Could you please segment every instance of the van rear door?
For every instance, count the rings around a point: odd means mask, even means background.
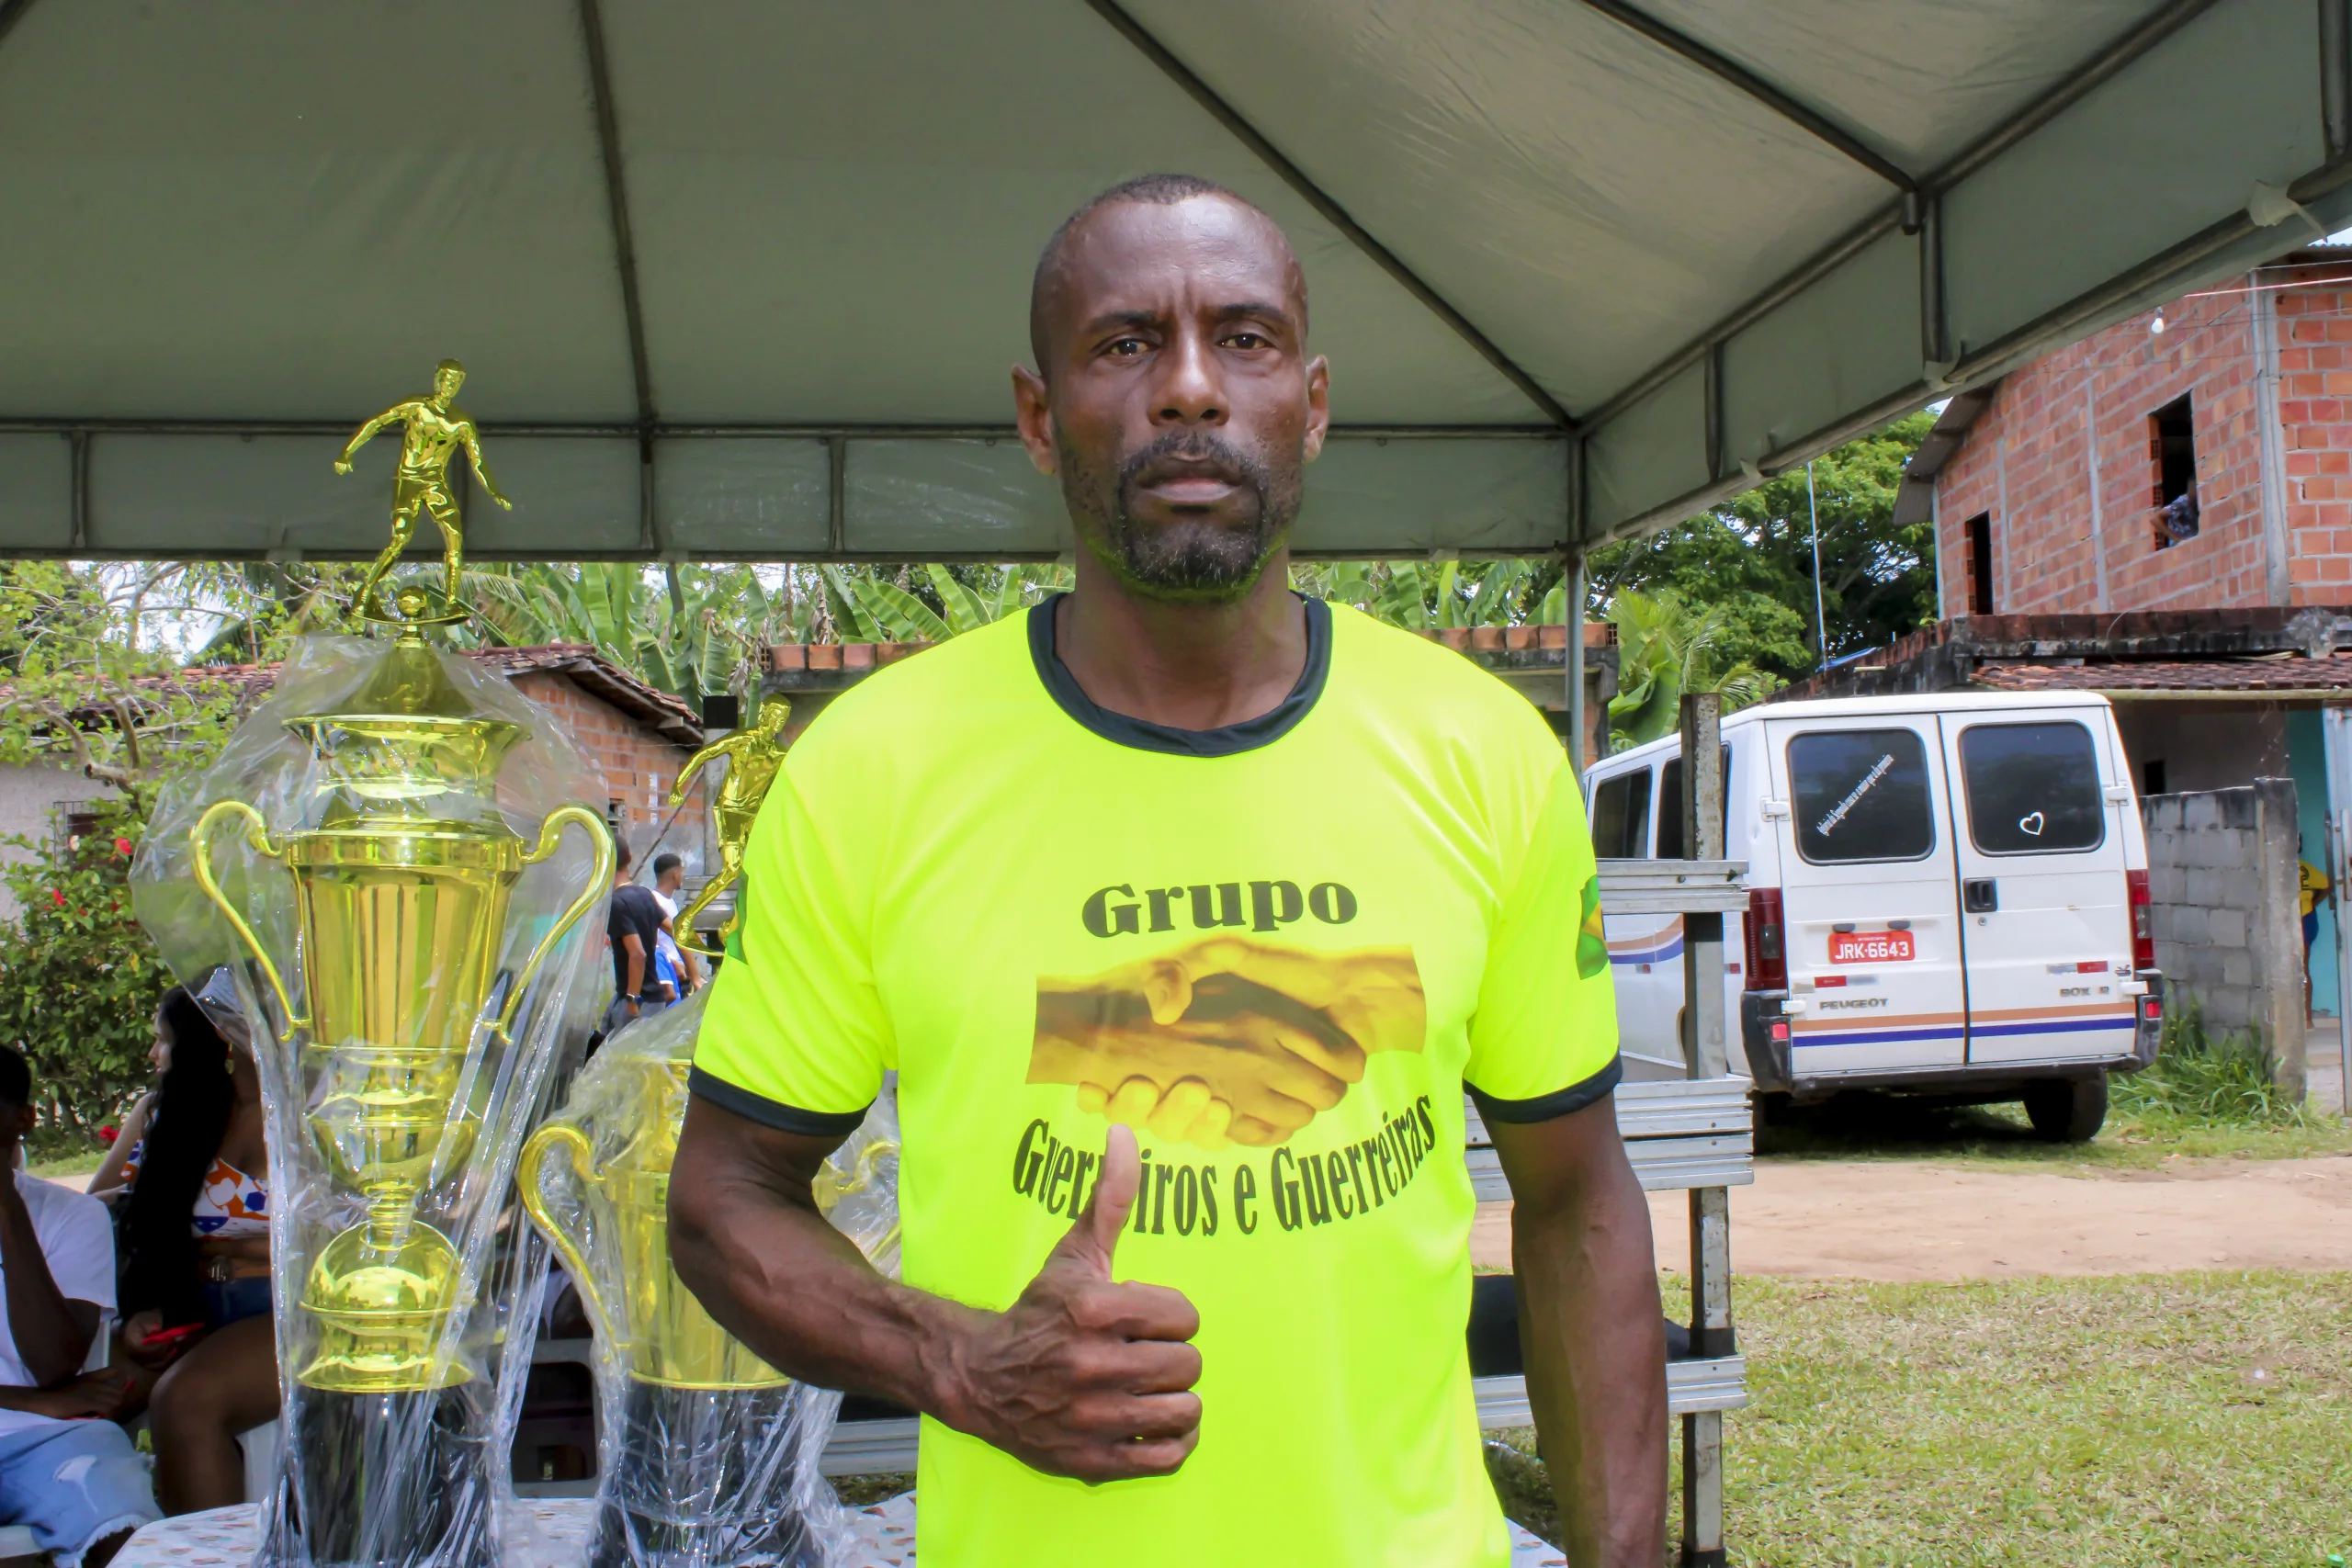
[[[2124,830],[2107,792],[2124,778],[2110,726],[2098,710],[2061,709],[1941,716],[1962,886],[1968,988],[1970,1063],[2018,1063],[2122,1055],[2133,1044],[2134,1002],[2123,990],[2133,971]]]
[[[1682,917],[1679,915],[1604,913],[1604,924],[1617,1004],[1622,1055],[1631,1082],[1679,1077],[1684,1074],[1675,1020],[1682,999]],[[1661,811],[1671,813],[1679,807],[1655,800],[1653,768],[1646,762],[1597,782],[1593,787],[1592,839],[1598,860],[1645,860],[1651,856],[1653,824]]]
[[[1957,1066],[1964,1060],[1964,1010],[1955,869],[1947,817],[1944,748],[1933,716],[1872,714],[1768,722],[1768,750],[1775,815],[1782,808],[1781,882],[1792,1004],[1792,1071],[1799,1077],[1826,1073],[1912,1070]]]

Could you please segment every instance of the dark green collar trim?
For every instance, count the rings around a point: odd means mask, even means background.
[[[1280,739],[1306,717],[1321,694],[1329,676],[1331,638],[1330,611],[1324,602],[1305,596],[1308,656],[1298,681],[1281,703],[1264,714],[1241,723],[1207,730],[1190,730],[1153,723],[1103,709],[1088,697],[1060,659],[1056,647],[1057,606],[1065,594],[1056,594],[1033,607],[1029,614],[1028,635],[1033,661],[1042,682],[1062,710],[1087,729],[1119,745],[1171,755],[1207,758],[1230,756],[1258,749]]]

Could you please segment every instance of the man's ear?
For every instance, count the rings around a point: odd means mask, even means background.
[[[1044,377],[1018,364],[1011,369],[1018,432],[1036,470],[1050,477],[1057,472],[1057,457],[1047,386]]]
[[[28,1135],[38,1122],[37,1111],[29,1105],[17,1108],[17,1134],[20,1139]]]
[[[1317,458],[1323,447],[1329,425],[1328,359],[1318,355],[1308,364],[1306,378],[1308,419],[1303,445],[1305,460],[1311,462]]]

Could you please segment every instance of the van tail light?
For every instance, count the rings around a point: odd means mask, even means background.
[[[2146,870],[2126,871],[2132,940],[2132,961],[2136,970],[2148,970],[2157,966],[2153,930],[2150,874]]]
[[[1780,888],[1751,888],[1745,934],[1746,990],[1784,990],[1787,987],[1787,965],[1782,895]]]

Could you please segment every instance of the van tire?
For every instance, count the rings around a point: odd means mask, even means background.
[[[2090,1141],[2103,1125],[2108,1105],[2108,1083],[2104,1072],[2090,1077],[2039,1080],[2027,1085],[2022,1102],[2034,1134],[2043,1141],[2052,1143],[2085,1143]]]

